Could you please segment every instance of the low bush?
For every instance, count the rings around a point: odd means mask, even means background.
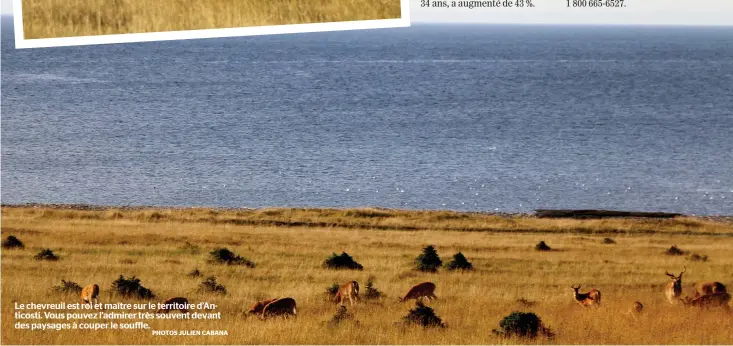
[[[37,253],[34,257],[34,259],[39,260],[55,261],[59,260],[59,257],[53,253],[53,251],[49,249],[45,249]]]
[[[197,291],[199,293],[205,294],[210,293],[220,294],[225,295],[227,292],[226,288],[222,285],[217,283],[215,277],[210,277],[205,280],[199,284]]]
[[[19,239],[12,235],[11,235],[6,238],[6,239],[2,241],[2,248],[7,249],[22,249],[25,247],[24,245]]]
[[[446,268],[451,271],[456,270],[460,270],[469,271],[474,269],[473,266],[461,252],[459,252],[454,255],[452,260],[446,264]]]
[[[535,246],[535,250],[540,251],[549,251],[553,250],[544,242],[546,241],[541,241]]]
[[[81,293],[83,289],[81,286],[74,282],[70,281],[66,281],[62,279],[62,284],[59,286],[54,286],[50,289],[54,292],[64,294],[81,294]]]
[[[515,311],[504,317],[500,323],[500,329],[494,329],[492,333],[505,337],[517,337],[529,339],[534,339],[541,334],[551,338],[555,335],[550,329],[544,326],[540,318],[534,312],[521,312]]]
[[[218,248],[210,252],[209,263],[214,263],[232,265],[244,265],[251,268],[255,268],[255,263],[246,258],[240,256],[234,253],[226,248]]]
[[[112,283],[112,291],[116,293],[116,294],[125,298],[151,299],[156,297],[151,290],[145,287],[140,284],[140,279],[134,276],[128,279],[121,275],[120,277]]]
[[[437,316],[432,308],[424,305],[421,301],[417,301],[415,308],[409,311],[408,315],[403,317],[403,321],[407,324],[415,324],[425,327],[423,328],[436,327],[440,327],[442,328],[446,326],[442,321],[440,317]]]
[[[330,269],[344,269],[359,270],[363,270],[363,266],[354,260],[351,256],[344,252],[343,251],[341,255],[337,255],[334,253],[328,258],[323,262],[323,267]]]

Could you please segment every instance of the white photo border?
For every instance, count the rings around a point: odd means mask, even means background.
[[[15,49],[90,45],[177,40],[267,35],[318,32],[406,27],[410,27],[410,0],[400,0],[401,18],[355,21],[263,26],[214,29],[190,30],[143,33],[120,34],[32,39],[24,39],[22,12],[22,0],[13,0],[13,12],[15,43]]]

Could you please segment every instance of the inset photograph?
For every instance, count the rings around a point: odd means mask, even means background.
[[[124,34],[131,34],[178,31],[284,25],[392,19],[401,19],[401,0],[200,0],[196,1],[178,0],[22,0],[15,3],[22,3],[22,19],[23,39],[35,39]]]

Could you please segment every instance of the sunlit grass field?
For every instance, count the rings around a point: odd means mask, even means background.
[[[717,280],[733,287],[733,224],[692,218],[663,220],[621,219],[592,220],[540,219],[524,216],[500,216],[442,211],[422,211],[299,209],[225,210],[203,209],[79,210],[3,207],[2,212],[2,238],[13,234],[25,243],[25,249],[2,250],[2,343],[7,344],[474,344],[733,344],[733,312],[718,308],[706,311],[668,304],[662,290],[669,280],[664,271],[679,273],[685,265],[684,287],[697,280]],[[208,301],[220,305],[221,321],[149,321],[153,329],[203,329],[228,330],[229,336],[153,336],[150,330],[114,331],[22,331],[14,329],[13,302],[79,302],[79,297],[54,294],[49,289],[67,279],[85,285],[96,282],[102,288],[101,302],[119,301],[110,292],[111,283],[121,275],[136,276],[157,295],[156,302],[172,296],[186,296],[193,303]],[[369,276],[375,276],[374,286],[386,295],[382,300],[360,302],[350,310],[359,322],[330,327],[325,324],[336,312],[337,305],[324,299],[327,286],[356,279],[364,287]],[[412,285],[425,281],[435,282],[438,300],[428,303],[448,327],[433,329],[397,325],[415,302],[397,303]],[[534,311],[557,335],[552,339],[504,339],[491,334],[503,317],[514,311]],[[459,250],[474,264],[474,272],[450,272],[442,268],[436,275],[413,271],[415,257],[428,245],[432,243],[445,263]],[[254,301],[277,297],[293,297],[298,303],[298,318],[261,320],[243,315]],[[208,252],[222,246],[257,263],[255,268],[208,264]],[[365,267],[363,271],[328,270],[320,266],[330,254],[345,251]],[[595,287],[602,292],[602,308],[595,310],[583,308],[573,301],[571,284],[580,284],[583,292]],[[226,296],[195,293],[198,284],[211,275],[228,289]],[[708,261],[693,261],[684,256],[667,256],[664,251],[674,244],[686,251],[708,256]],[[55,262],[36,261],[31,258],[43,248],[51,248],[61,259]],[[646,308],[636,319],[626,313],[636,299]],[[536,252],[533,246],[543,239],[554,251]],[[197,267],[204,276],[195,278],[185,275]],[[613,238],[617,244],[602,244],[605,237]]]
[[[199,1],[177,0],[22,0],[23,26],[25,39],[171,31],[294,24],[333,22],[401,18],[400,0],[209,0]]]

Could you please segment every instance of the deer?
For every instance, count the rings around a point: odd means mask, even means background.
[[[704,281],[702,282],[698,282],[694,284],[695,292],[695,297],[717,293],[722,293],[727,292],[726,286],[720,282],[712,281]]]
[[[432,301],[433,299],[437,299],[437,296],[435,296],[434,291],[436,287],[434,283],[430,282],[423,282],[412,287],[405,296],[399,299],[400,302],[404,302],[410,299],[414,299],[418,300],[424,297],[426,297]]]
[[[247,313],[251,315],[257,315],[257,316],[261,315],[265,307],[268,304],[278,299],[268,299],[261,301],[257,302],[251,306]]]
[[[99,303],[98,298],[100,290],[99,286],[96,284],[91,284],[86,286],[82,289],[81,294],[82,303]]]
[[[182,297],[173,297],[165,300],[162,304],[162,307],[155,313],[159,313],[163,312],[167,313],[172,310],[179,310],[184,313],[188,312],[187,308],[190,302],[186,298]]]
[[[691,298],[686,296],[684,300],[680,299],[683,304],[687,306],[693,306],[702,308],[717,307],[722,307],[728,310],[729,306],[728,305],[731,299],[730,293],[726,292],[711,293],[713,294],[702,295],[695,298]]]
[[[267,304],[263,309],[260,319],[263,320],[267,318],[265,317],[279,315],[286,316],[291,315],[296,316],[296,303],[294,299],[289,297],[287,298],[283,298],[277,299]]]
[[[671,304],[676,304],[682,293],[682,276],[686,270],[686,265],[683,270],[680,274],[676,276],[672,274],[665,270],[665,275],[669,276],[673,280],[665,286],[664,292],[666,297]]]
[[[579,293],[580,285],[572,286],[570,286],[573,291],[573,296],[576,301],[582,306],[587,307],[591,306],[596,307],[600,306],[601,300],[601,292],[596,289],[592,289],[586,293]]]
[[[359,285],[357,281],[351,281],[340,285],[335,297],[335,301],[339,301],[339,304],[344,305],[343,303],[346,298],[348,298],[352,307],[354,304],[353,299],[359,299]]]

